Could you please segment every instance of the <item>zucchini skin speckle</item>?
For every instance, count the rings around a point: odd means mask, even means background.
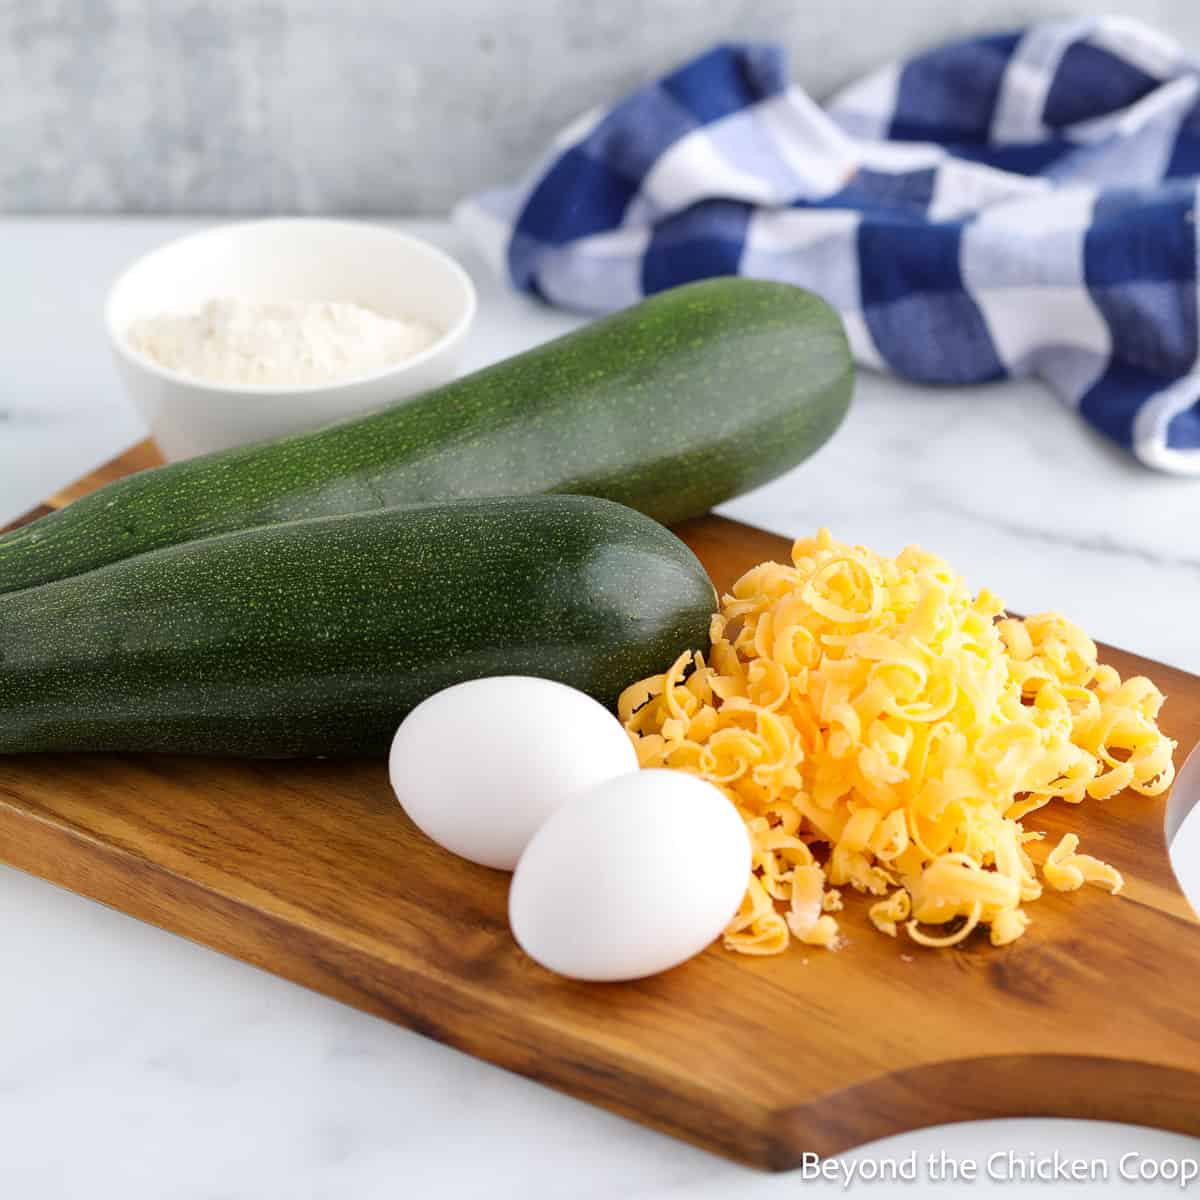
[[[788,470],[817,450],[833,433],[847,410],[854,371],[840,318],[823,299],[789,284],[723,277],[671,289],[568,335],[399,405],[323,429],[165,466],[122,479],[0,539],[0,593],[38,585],[162,547],[260,525],[451,498],[558,493],[586,494],[616,500],[669,525],[699,514]]]
[[[613,707],[623,686],[660,670],[685,649],[704,647],[716,598],[711,582],[689,548],[656,522],[615,503],[586,497],[556,496],[446,502],[258,527],[148,553],[79,576],[0,597],[0,753],[51,751],[141,751],[273,758],[383,755],[401,718],[424,698],[453,683],[486,675],[529,674],[560,680]]]

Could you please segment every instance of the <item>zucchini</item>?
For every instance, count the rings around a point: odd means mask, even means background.
[[[612,707],[627,684],[656,671],[689,647],[704,645],[717,597],[693,553],[668,530],[628,508],[600,499],[563,496],[457,501],[265,526],[151,552],[75,577],[0,597],[0,753],[116,750],[269,757],[378,755],[385,753],[400,719],[422,699],[458,681],[495,674],[535,674],[576,686]]]
[[[539,493],[579,493],[616,500],[668,524],[697,515],[786,471],[823,445],[844,417],[852,385],[852,366],[839,316],[821,298],[788,284],[723,277],[666,291],[574,333],[389,409],[319,430],[150,470],[121,480],[0,539],[0,593],[75,575],[142,552],[252,526],[440,499]]]

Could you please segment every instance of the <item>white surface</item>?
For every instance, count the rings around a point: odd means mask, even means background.
[[[473,1194],[489,1197],[792,1197],[805,1186],[797,1176],[761,1176],[560,1095],[11,870],[0,869],[0,920],[7,960],[0,1003],[0,1195],[17,1198],[291,1200]],[[727,507],[733,515],[792,533],[828,523],[837,535],[892,551],[914,539],[938,551],[1018,609],[1061,608],[1103,639],[1200,672],[1200,482],[1154,476],[1103,444],[1036,384],[930,392],[867,376],[845,427],[819,456],[790,476]],[[204,226],[200,221],[48,221],[0,220],[0,317],[6,336],[0,363],[0,520],[9,518],[142,436],[109,363],[100,313],[106,286],[127,261],[168,238]],[[1200,1142],[1132,1127],[1033,1120],[977,1123],[919,1132],[863,1148],[860,1158],[936,1153],[983,1162],[994,1152],[1101,1156],[1110,1166],[1109,1193],[1179,1195],[1179,1187],[1123,1184],[1116,1175],[1121,1154],[1200,1157]],[[571,328],[575,319],[504,293],[440,226],[410,224],[464,257],[480,288],[480,318],[464,352],[471,368]],[[1175,842],[1176,861],[1195,901],[1200,897],[1200,820],[1191,819]],[[911,1194],[973,1195],[987,1184],[932,1183]],[[998,1185],[1006,1196],[1047,1195],[1046,1184]],[[1093,1185],[1062,1184],[1054,1196],[1091,1195]],[[851,1193],[890,1196],[895,1188],[859,1183]],[[837,1183],[806,1185],[818,1196],[842,1195]]]
[[[188,457],[317,426],[365,412],[453,379],[478,305],[473,283],[456,261],[422,239],[373,223],[286,218],[224,225],[172,242],[135,262],[114,285],[106,304],[106,321],[121,375],[135,406],[169,459]],[[406,360],[347,379],[307,386],[214,383],[169,369],[130,344],[128,333],[133,322],[195,312],[212,299],[228,297],[265,303],[351,301],[385,316],[419,319],[440,331],[436,341]]]

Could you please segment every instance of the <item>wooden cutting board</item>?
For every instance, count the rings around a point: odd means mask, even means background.
[[[1129,795],[1075,809],[1059,806],[1029,819],[1053,838],[1074,827],[1087,851],[1115,864],[1127,878],[1126,894],[1114,900],[1097,889],[1049,895],[1029,908],[1034,922],[1022,941],[998,951],[978,936],[961,948],[932,952],[876,934],[853,896],[841,922],[851,944],[838,953],[799,949],[766,961],[737,957],[716,947],[666,975],[628,985],[588,985],[556,978],[524,957],[510,937],[505,920],[507,876],[457,860],[422,838],[393,801],[382,764],[266,763],[150,757],[50,756],[0,759],[0,857],[30,872],[461,1049],[718,1152],[766,1168],[787,1169],[807,1150],[829,1155],[868,1140],[935,1123],[1015,1114],[1121,1119],[1200,1135],[1200,928],[1170,871],[1162,802]],[[709,517],[680,530],[724,589],[746,566],[789,551],[779,536]],[[1121,672],[1152,675],[1169,696],[1162,723],[1180,742],[1180,764],[1200,738],[1200,678],[1117,650],[1102,651]],[[109,479],[158,461],[147,443],[47,503],[54,508]]]

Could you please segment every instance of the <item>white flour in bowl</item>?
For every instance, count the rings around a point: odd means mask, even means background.
[[[405,361],[429,347],[441,335],[433,326],[419,321],[387,318],[357,304],[336,302],[304,303],[261,303],[231,298],[211,299],[199,312],[187,315],[163,315],[136,321],[127,332],[130,346],[163,367],[210,383],[285,387],[319,385],[368,375]]]

